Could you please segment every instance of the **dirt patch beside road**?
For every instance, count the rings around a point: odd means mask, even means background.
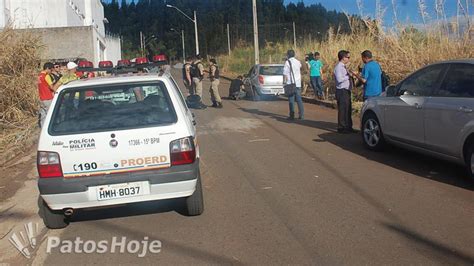
[[[36,159],[36,145],[30,146],[29,152],[20,155],[6,163],[5,165],[0,168],[1,173],[0,176],[0,203],[11,197],[24,185],[24,183],[28,178],[28,173],[35,167]]]

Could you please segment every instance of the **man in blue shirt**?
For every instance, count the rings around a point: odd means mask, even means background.
[[[322,83],[322,70],[323,64],[320,59],[320,54],[319,52],[315,52],[314,57],[310,56],[310,62],[309,60],[310,70],[310,79],[314,92],[316,96],[322,99],[324,98],[324,95]]]
[[[372,51],[367,50],[362,52],[361,56],[364,63],[364,67],[362,71],[362,76],[356,74],[356,76],[364,85],[364,101],[369,98],[379,96],[382,92],[382,71],[380,66],[373,58]]]

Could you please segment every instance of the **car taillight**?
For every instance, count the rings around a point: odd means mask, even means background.
[[[39,151],[37,155],[37,165],[38,173],[40,178],[47,178],[62,177],[63,175],[62,169],[61,167],[59,154],[55,152],[47,152]]]
[[[194,144],[192,137],[189,137],[171,141],[170,146],[171,166],[187,164],[191,164],[195,162],[196,156],[196,152]]]
[[[264,83],[264,77],[261,75],[259,75],[258,80],[259,78],[259,82],[262,86]]]

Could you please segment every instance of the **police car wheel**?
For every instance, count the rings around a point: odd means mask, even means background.
[[[43,222],[47,228],[52,229],[59,229],[64,228],[69,224],[68,217],[67,219],[61,211],[59,211],[51,210],[47,205],[45,201],[44,201],[40,196],[38,201],[39,209],[39,213],[43,220]]]
[[[362,123],[362,128],[361,132],[364,145],[369,149],[375,151],[381,151],[385,145],[385,141],[383,135],[382,129],[378,120],[375,114],[371,113],[367,113],[363,118]]]
[[[189,216],[195,216],[200,215],[203,213],[204,209],[204,204],[202,188],[200,174],[199,175],[197,179],[196,188],[193,194],[187,198],[186,199],[186,214]]]

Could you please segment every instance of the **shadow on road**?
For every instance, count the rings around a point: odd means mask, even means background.
[[[301,120],[289,121],[286,116],[263,111],[258,109],[252,109],[239,107],[240,110],[254,115],[268,117],[282,123],[295,124],[312,128],[316,128],[327,132],[318,135],[313,141],[318,143],[327,142],[337,146],[347,151],[377,162],[424,178],[474,191],[474,183],[468,177],[463,167],[456,164],[444,161],[399,148],[390,146],[383,152],[375,152],[367,150],[362,143],[360,133],[354,134],[341,134],[336,132],[337,124],[332,122],[308,120],[299,121]]]
[[[381,222],[382,226],[390,231],[402,236],[411,242],[420,253],[427,253],[427,255],[434,257],[442,264],[447,265],[447,264],[460,265],[464,264],[467,265],[472,264],[474,257],[454,249],[450,247],[431,239],[411,230],[400,225]]]
[[[387,146],[383,152],[374,152],[366,149],[363,145],[360,133],[347,135],[331,132],[319,134],[319,139],[312,140],[316,142],[324,141],[338,146],[345,150],[379,163],[387,165],[392,167],[424,178],[470,190],[474,190],[474,183],[469,180],[468,175],[463,167],[459,165],[420,154],[415,152],[392,146]]]
[[[104,208],[98,208],[86,210],[80,210],[76,212],[72,218],[71,222],[87,221],[92,220],[100,220],[123,217],[138,216],[158,213],[162,213],[175,211],[184,216],[184,199],[170,199],[172,200],[167,200],[147,202],[135,203],[130,204]]]
[[[166,239],[159,236],[159,227],[156,231],[150,232],[143,232],[138,229],[136,229],[108,222],[93,223],[93,225],[102,231],[115,232],[121,232],[124,236],[128,236],[136,240],[144,239],[144,237],[147,237],[161,241],[164,249],[168,252],[174,253],[180,256],[193,258],[193,260],[200,262],[204,262],[208,264],[240,265],[241,263],[235,259],[226,257],[222,255],[213,253],[188,245],[182,244],[183,240],[175,239]]]

